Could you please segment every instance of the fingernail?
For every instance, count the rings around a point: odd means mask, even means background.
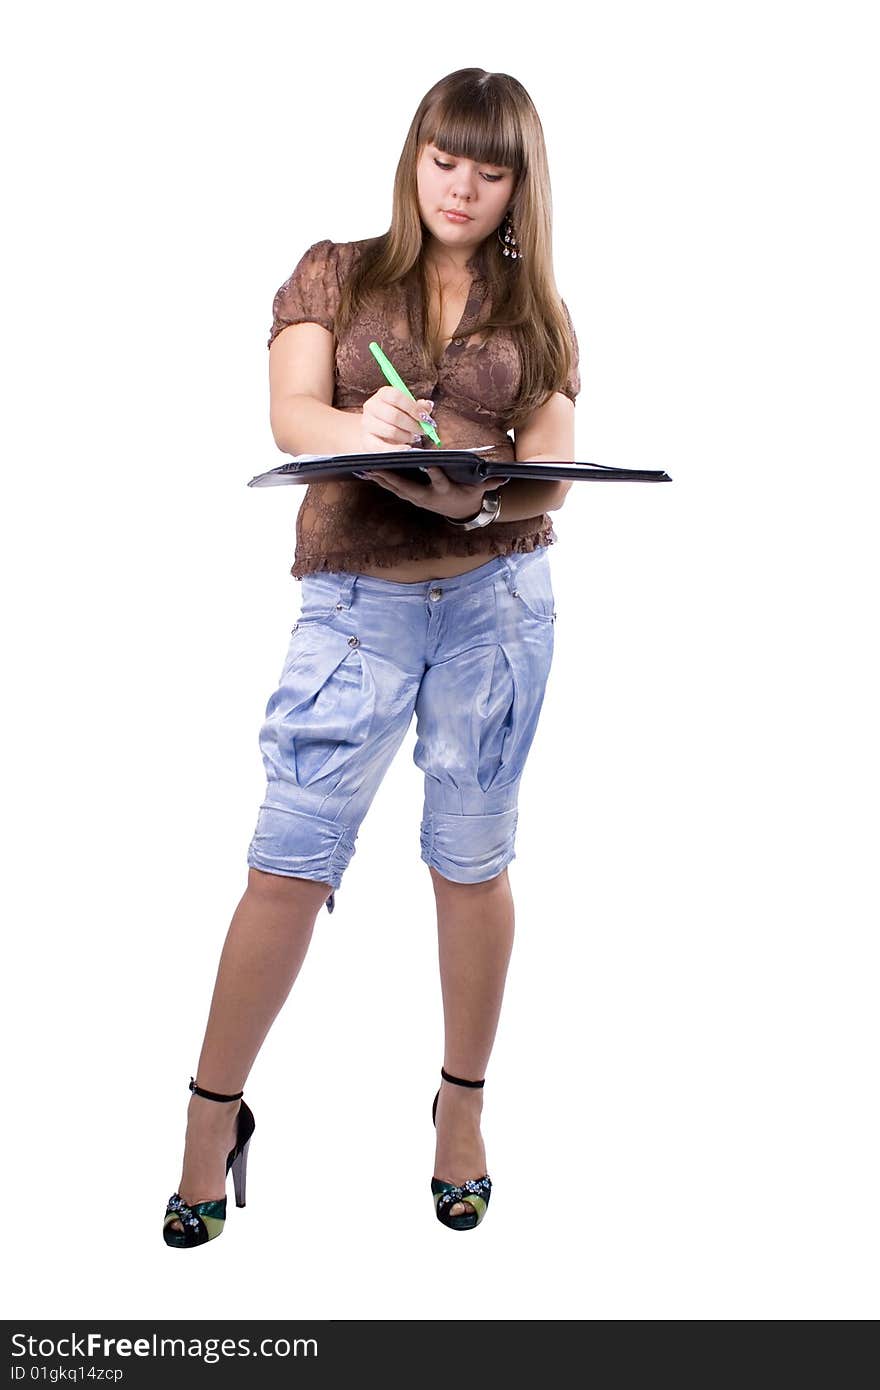
[[[421,412],[419,415],[419,419],[427,423],[436,428],[436,420],[427,412]]]
[[[365,478],[366,474],[363,472],[352,470],[355,477],[361,478]]]

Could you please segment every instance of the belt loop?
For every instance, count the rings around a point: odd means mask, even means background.
[[[510,592],[515,596],[516,584],[515,574],[512,566],[506,555],[499,555],[498,558],[503,569],[505,581]]]
[[[350,608],[353,600],[353,593],[357,579],[357,574],[353,572],[346,572],[342,577],[337,593],[337,597],[336,602],[338,607]]]

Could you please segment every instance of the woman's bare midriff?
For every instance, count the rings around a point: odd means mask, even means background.
[[[488,553],[483,555],[465,556],[455,556],[403,562],[387,567],[360,565],[357,570],[358,573],[393,582],[419,582],[436,578],[450,578],[470,571],[488,563],[495,557]]]

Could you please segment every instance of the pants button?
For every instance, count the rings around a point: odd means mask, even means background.
[[[442,595],[442,588],[432,588],[429,592],[429,597],[431,601],[438,601]]]
[[[359,645],[359,640],[358,636],[354,635],[348,638],[348,645],[353,646],[353,647]]]

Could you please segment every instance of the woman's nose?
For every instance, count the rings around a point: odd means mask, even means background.
[[[457,169],[456,174],[456,178],[453,182],[451,192],[452,196],[464,199],[471,199],[474,189],[474,182],[473,175]]]

